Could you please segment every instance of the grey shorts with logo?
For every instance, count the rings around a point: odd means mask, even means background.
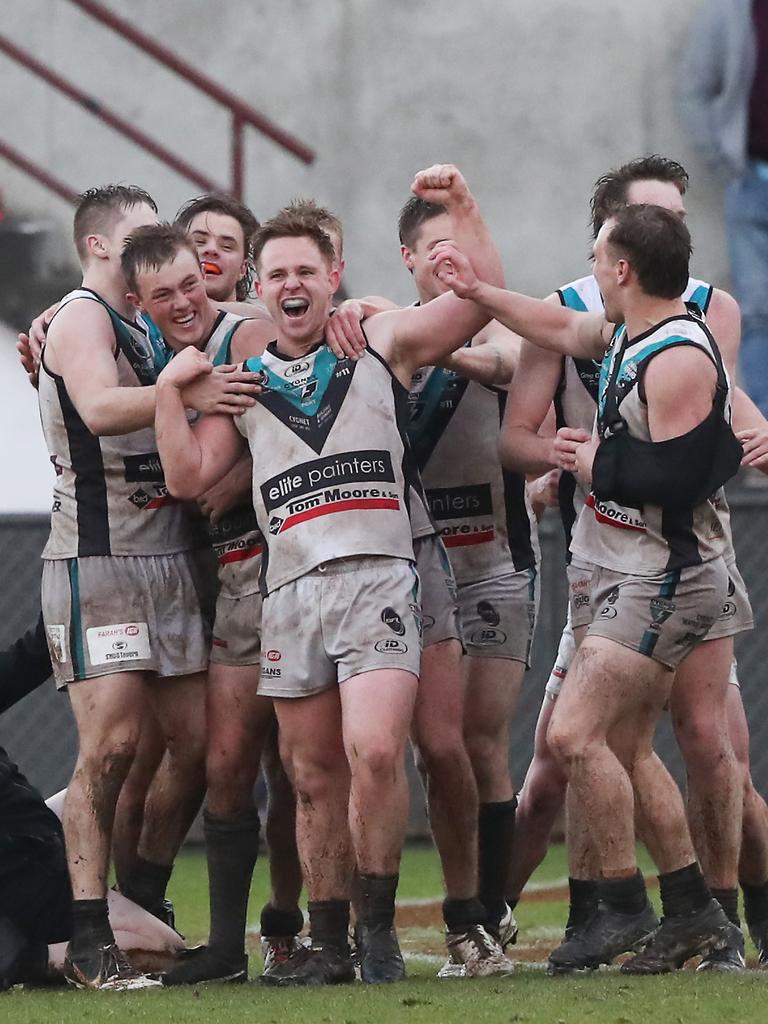
[[[262,599],[260,592],[233,597],[221,592],[217,600],[210,659],[214,663],[233,666],[244,666],[259,665],[261,657]]]
[[[592,622],[592,581],[594,566],[573,560],[566,566],[566,572],[568,584],[569,616],[571,627],[576,628],[587,626]]]
[[[458,590],[460,618],[466,653],[474,657],[515,660],[529,665],[539,601],[539,584],[537,570],[532,568],[482,581],[460,585]]]
[[[754,625],[753,614],[746,586],[736,563],[732,562],[726,566],[729,578],[727,596],[722,608],[721,612],[706,639],[710,640],[737,635],[742,632],[751,630]]]
[[[341,559],[325,563],[311,572],[275,590],[264,599],[262,622],[262,655],[259,694],[279,698],[299,698],[318,693],[361,673],[381,669],[400,669],[419,676],[421,652],[421,612],[419,579],[414,563],[403,559],[380,556]]]
[[[729,576],[723,559],[719,558],[700,565],[646,577],[629,576],[599,567],[595,569],[592,593],[594,617],[586,635],[605,637],[655,660],[674,670],[692,649],[707,638],[727,599]]]
[[[94,556],[72,559],[43,561],[42,602],[45,627],[57,688],[73,682],[128,671],[149,672],[161,677],[175,677],[203,671],[207,666],[210,648],[210,631],[201,612],[198,576],[194,557],[190,552],[155,556]]]
[[[443,541],[436,533],[415,539],[413,543],[417,569],[421,585],[421,596],[423,631],[422,648],[426,647],[448,639],[462,639],[457,598],[457,587]]]

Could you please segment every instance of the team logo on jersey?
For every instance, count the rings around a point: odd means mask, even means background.
[[[381,614],[381,621],[391,629],[395,633],[400,636],[404,635],[406,631],[405,627],[400,616],[393,608],[388,606],[384,608]]]
[[[132,483],[151,482],[164,482],[165,478],[163,469],[158,452],[150,452],[144,454],[125,456],[123,460],[125,473],[125,480]]]
[[[493,605],[488,600],[484,600],[477,603],[477,613],[482,620],[492,626],[498,626],[500,622],[500,617],[499,613]]]
[[[292,364],[285,369],[284,374],[286,378],[292,379],[308,372],[310,367],[309,361],[303,361]]]
[[[127,499],[132,503],[140,510],[153,510],[175,503],[175,499],[168,493],[167,488],[163,485],[156,485],[153,489],[156,493],[152,496],[144,490],[140,488],[131,494]]]

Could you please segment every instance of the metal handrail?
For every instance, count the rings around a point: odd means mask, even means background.
[[[0,139],[0,157],[3,157],[66,201],[76,205],[78,198],[77,193],[20,152]]]
[[[189,82],[208,96],[229,109],[232,115],[231,170],[231,192],[242,199],[244,180],[243,131],[245,125],[251,125],[306,164],[312,163],[316,157],[314,151],[295,137],[278,126],[268,118],[184,61],[171,51],[95,0],[69,0],[76,6],[135,45],[147,54]]]
[[[221,190],[218,186],[188,163],[101,103],[46,66],[0,33],[0,51],[79,104],[86,110],[149,152],[184,177],[198,185],[205,192]]]

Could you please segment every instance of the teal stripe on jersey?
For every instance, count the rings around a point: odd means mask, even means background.
[[[226,335],[219,348],[213,361],[214,366],[226,365],[230,363],[231,359],[231,340],[234,333],[241,321],[236,321],[229,330]]]
[[[86,678],[81,614],[80,605],[79,570],[77,559],[68,559],[67,563],[70,586],[70,646],[73,663],[73,676],[75,680],[81,680]]]
[[[261,357],[253,357],[245,361],[245,369],[251,372],[266,373],[267,379],[264,386],[267,390],[281,395],[305,415],[312,416],[317,413],[333,375],[337,362],[336,357],[328,347],[320,350],[315,356],[313,369],[310,378],[302,384],[294,384],[277,375],[264,365]]]
[[[441,367],[433,367],[426,384],[421,391],[413,407],[407,427],[408,436],[414,444],[421,439],[433,429],[432,419],[440,404],[447,382],[455,376],[453,372]]]
[[[617,379],[617,384],[631,377],[641,363],[646,360],[652,355],[662,350],[667,347],[687,342],[692,343],[692,339],[684,336],[677,336],[673,335],[660,340],[649,345],[639,351],[628,358],[623,363]]]
[[[691,295],[688,301],[698,306],[698,307],[704,314],[707,308],[712,290],[710,286],[699,285]]]
[[[158,374],[163,370],[173,356],[173,351],[166,343],[158,326],[147,313],[142,312],[141,317],[147,329],[147,335],[151,345],[154,357],[155,366]]]
[[[581,297],[575,289],[570,287],[562,289],[560,293],[566,307],[579,311],[588,312],[587,307]]]

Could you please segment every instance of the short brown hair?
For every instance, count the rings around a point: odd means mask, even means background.
[[[667,209],[652,205],[634,204],[619,210],[614,216],[614,222],[605,240],[613,251],[628,260],[645,295],[667,299],[679,298],[686,289],[689,276],[689,263],[692,250],[690,234],[682,219]]]
[[[317,223],[310,219],[306,219],[286,208],[279,211],[277,215],[261,225],[256,234],[254,241],[254,261],[258,270],[259,261],[264,248],[268,241],[286,237],[306,237],[314,242],[325,260],[331,265],[335,259],[335,252],[329,236]]]
[[[85,239],[92,234],[106,234],[127,210],[145,203],[157,214],[158,210],[156,203],[146,191],[136,186],[114,185],[90,188],[79,196],[74,218],[73,231],[74,242],[80,261],[84,260],[88,254]]]
[[[168,222],[139,228],[128,237],[121,259],[121,266],[129,288],[134,294],[139,294],[137,282],[139,273],[146,270],[157,270],[166,264],[174,260],[179,252],[185,250],[191,253],[199,267],[197,252],[187,233],[177,226]]]
[[[292,200],[283,210],[300,217],[309,222],[313,222],[327,233],[334,232],[339,239],[339,257],[343,257],[343,229],[341,220],[327,208],[319,205],[315,200],[299,197]]]
[[[420,197],[412,196],[404,205],[401,210],[398,221],[399,240],[401,244],[411,249],[414,247],[419,232],[423,224],[447,212],[444,206],[427,202]]]
[[[253,239],[259,227],[259,221],[247,206],[234,197],[225,193],[211,193],[194,198],[182,206],[176,215],[175,223],[189,233],[192,220],[199,214],[207,212],[219,213],[230,216],[240,224],[243,232],[245,250],[244,255],[247,269],[245,275],[237,282],[236,297],[238,301],[244,301],[250,293],[255,271],[253,259]]]
[[[594,186],[590,204],[591,221],[594,238],[596,237],[605,220],[627,204],[629,188],[633,182],[655,180],[675,184],[682,197],[688,188],[689,177],[682,164],[657,154],[652,154],[631,161],[610,171],[598,179]]]

